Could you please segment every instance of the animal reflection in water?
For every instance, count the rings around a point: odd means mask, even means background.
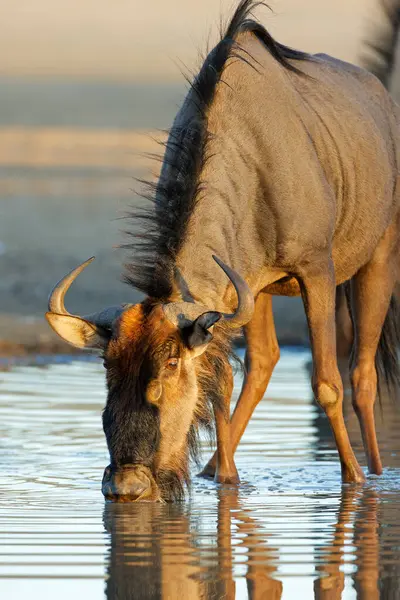
[[[247,597],[252,600],[280,600],[285,589],[279,578],[279,553],[271,535],[257,517],[257,512],[244,507],[236,488],[219,489],[215,537],[210,537],[212,522],[202,515],[196,523],[184,504],[105,504],[104,524],[111,537],[106,596],[108,600],[189,598],[203,600],[235,599],[238,567],[236,560],[240,556],[240,570],[244,565],[246,571]],[[355,551],[355,572],[352,576],[358,600],[374,600],[380,598],[379,583],[379,570],[378,493],[372,489],[343,488],[336,522],[329,543],[315,549],[315,558],[317,578],[314,582],[314,596],[316,600],[337,600],[341,598],[345,583],[345,576],[342,569],[345,552]],[[390,593],[395,593],[396,581],[395,577],[391,582]]]

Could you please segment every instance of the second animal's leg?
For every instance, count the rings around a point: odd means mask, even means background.
[[[312,385],[315,397],[327,415],[334,435],[341,462],[343,482],[362,482],[365,478],[352,449],[344,421],[342,409],[343,401],[343,386],[337,365],[336,350],[335,305],[335,297],[336,289],[333,263],[330,259],[327,264],[319,265],[312,271],[305,271],[299,275],[299,279],[308,322],[313,360],[313,368]]]
[[[261,292],[256,298],[254,315],[250,323],[245,328],[246,348],[245,364],[246,372],[240,396],[237,402],[231,421],[231,439],[233,454],[237,447],[255,408],[264,394],[274,368],[279,359],[279,348],[276,336],[272,307],[272,295]],[[214,477],[217,459],[217,453],[215,453],[200,475]]]
[[[375,357],[385,318],[387,313],[396,279],[397,261],[397,253],[392,251],[391,231],[389,230],[378,246],[370,262],[361,269],[354,277],[351,283],[351,303],[355,334],[354,347],[352,355],[351,374],[353,400],[353,405],[359,421],[370,473],[382,474],[382,467],[376,434],[374,416],[374,408],[377,392],[377,374],[375,364]]]

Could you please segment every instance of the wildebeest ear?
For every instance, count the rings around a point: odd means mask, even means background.
[[[221,313],[214,311],[209,311],[202,314],[193,321],[192,324],[184,328],[183,333],[186,345],[191,349],[197,348],[210,342],[213,336],[209,329],[217,322],[221,319]]]
[[[95,325],[79,317],[70,315],[64,315],[51,312],[47,312],[45,316],[48,322],[53,329],[60,337],[73,346],[82,349],[102,349],[106,347],[110,337],[110,333],[106,330]]]

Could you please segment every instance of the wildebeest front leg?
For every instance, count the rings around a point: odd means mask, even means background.
[[[233,454],[237,447],[255,408],[264,395],[274,368],[279,359],[279,348],[276,336],[272,307],[272,295],[261,292],[256,298],[253,318],[244,329],[246,344],[245,366],[246,371],[241,392],[231,419],[231,436]],[[217,460],[217,453],[214,454],[200,475],[208,477],[214,477]]]
[[[337,365],[336,348],[335,305],[335,295],[336,291],[334,269],[332,262],[330,259],[327,264],[321,265],[311,271],[306,271],[299,276],[299,280],[302,290],[303,300],[308,321],[313,360],[313,368],[312,385],[315,397],[327,415],[334,435],[341,462],[343,482],[362,482],[365,478],[352,449],[344,421],[342,408],[343,402],[343,386]]]
[[[215,407],[214,411],[217,437],[216,466],[214,480],[219,483],[239,483],[239,477],[234,461],[231,440],[230,409],[230,401],[233,388],[233,376],[231,367],[228,367],[229,371],[228,379],[229,381],[225,391],[224,402],[224,407],[219,408]]]

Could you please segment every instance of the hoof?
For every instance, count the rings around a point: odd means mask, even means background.
[[[369,463],[369,473],[371,474],[380,476],[383,472],[382,464],[379,458],[375,459],[372,459]]]
[[[215,483],[231,485],[236,485],[240,483],[240,479],[238,474],[237,471],[235,473],[229,474],[216,473],[214,477],[214,481]]]
[[[370,468],[369,470],[369,474],[373,475],[380,476],[383,474],[383,469],[381,465],[379,468],[375,467],[376,468]]]
[[[199,477],[207,479],[214,479],[215,475],[215,469],[213,466],[207,465],[206,465],[204,469],[196,475]]]
[[[351,483],[360,484],[365,482],[366,478],[363,472],[359,466],[358,468],[350,470],[345,468],[342,472],[342,483]]]

